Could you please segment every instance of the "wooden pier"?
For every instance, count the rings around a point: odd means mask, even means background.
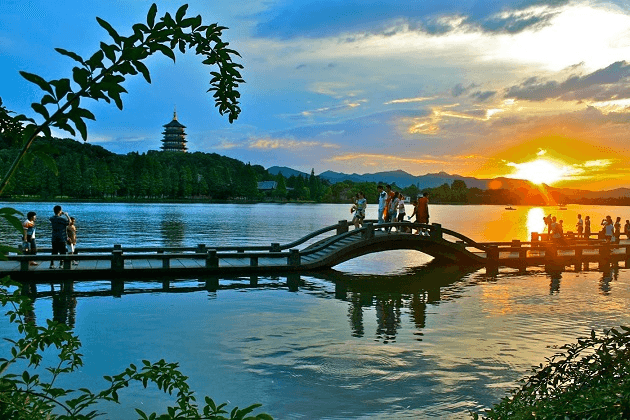
[[[523,242],[516,240],[509,242],[477,242],[457,232],[444,228],[439,224],[418,224],[407,222],[380,224],[368,220],[360,229],[353,229],[345,219],[336,224],[311,233],[296,241],[286,244],[272,243],[267,246],[249,246],[213,247],[203,244],[193,247],[124,247],[117,245],[107,248],[78,248],[75,255],[55,256],[55,269],[49,269],[51,258],[50,249],[39,249],[38,255],[8,255],[6,261],[0,261],[0,276],[10,275],[14,280],[43,283],[70,280],[110,279],[171,276],[236,275],[304,272],[328,269],[347,260],[372,253],[403,249],[414,250],[430,255],[436,259],[471,267],[485,266],[489,273],[497,271],[499,267],[511,267],[522,271],[533,266],[543,266],[561,270],[570,265],[575,270],[589,269],[591,264],[597,264],[598,269],[622,262],[627,268],[630,261],[630,241],[613,244],[594,239],[590,240],[565,238],[565,244],[556,244],[537,234],[533,241]],[[28,261],[35,261],[40,264],[32,267]],[[59,260],[63,260],[63,268],[57,268]],[[384,228],[394,228],[393,232],[387,233]]]

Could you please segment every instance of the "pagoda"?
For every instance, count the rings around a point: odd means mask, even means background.
[[[174,111],[173,120],[167,124],[163,126],[165,129],[163,133],[164,137],[162,140],[163,145],[161,147],[162,151],[181,152],[185,153],[187,151],[186,142],[186,133],[184,132],[185,126],[178,121],[176,111]]]

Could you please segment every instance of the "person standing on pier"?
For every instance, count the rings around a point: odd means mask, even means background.
[[[23,240],[28,248],[25,248],[25,254],[36,255],[37,251],[35,236],[36,226],[35,227],[36,216],[36,212],[31,211],[27,213],[27,219],[23,223],[24,235]],[[37,267],[38,263],[34,261],[30,261],[29,265]]]
[[[605,217],[607,218],[602,221],[605,238],[606,242],[612,242],[612,241],[614,234],[614,225],[611,216],[607,216]]]
[[[581,238],[583,237],[584,223],[584,222],[581,217],[581,214],[578,214],[578,220],[576,225],[577,233],[577,238]]]
[[[630,220],[627,219],[625,224],[624,227],[624,234],[626,235],[627,239],[630,239]]]
[[[591,223],[590,216],[587,215],[585,218],[584,225],[584,236],[586,240],[590,239],[591,229]]]
[[[621,217],[617,217],[614,226],[614,242],[619,244],[621,232]]]
[[[49,219],[52,226],[52,256],[59,254],[64,255],[67,253],[66,244],[68,238],[67,233],[67,228],[70,223],[70,217],[67,212],[63,212],[61,205],[57,205],[53,208],[54,216]],[[54,269],[54,259],[51,260],[50,269]],[[63,268],[63,260],[60,260],[59,268]]]

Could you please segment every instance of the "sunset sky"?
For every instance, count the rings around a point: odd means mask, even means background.
[[[178,55],[176,64],[159,55],[148,60],[153,82],[150,86],[139,76],[127,81],[123,112],[105,103],[88,104],[98,120],[89,124],[89,142],[118,153],[159,149],[162,127],[172,119],[175,105],[180,122],[187,126],[190,151],[214,152],[263,166],[289,166],[302,171],[362,173],[401,169],[416,175],[439,172],[480,177],[510,176],[566,187],[592,189],[630,188],[630,3],[622,1],[521,0],[505,1],[439,0],[401,0],[370,2],[353,0],[305,1],[266,0],[262,1],[191,0],[188,15],[201,14],[205,23],[217,22],[230,28],[223,36],[242,56],[246,84],[242,85],[242,114],[233,125],[218,114],[208,90],[209,70],[193,55]],[[132,24],[143,21],[152,2],[137,0],[73,1],[5,0],[0,3],[0,96],[8,110],[31,114],[30,103],[40,99],[41,91],[20,77],[19,69],[50,78],[69,77],[73,62],[53,51],[57,46],[89,57],[108,36],[94,18],[99,15],[126,36]],[[173,15],[182,2],[163,1],[158,2],[158,16],[169,10]]]

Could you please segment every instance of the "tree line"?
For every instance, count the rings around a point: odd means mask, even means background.
[[[36,141],[40,149],[46,151],[46,159],[39,155],[20,167],[2,195],[6,198],[52,199],[59,198],[109,200],[236,200],[259,201],[299,201],[333,203],[350,203],[359,191],[363,191],[369,203],[377,203],[377,182],[355,182],[348,180],[332,184],[316,175],[313,168],[310,175],[293,175],[286,177],[281,173],[273,175],[260,165],[254,165],[214,153],[185,153],[154,151],[143,153],[133,152],[123,155],[113,153],[100,146],[68,139],[41,138]],[[561,202],[562,196],[547,197],[538,191],[468,188],[461,179],[432,188],[423,188],[419,185],[410,185],[402,188],[393,183],[392,188],[413,200],[424,191],[429,192],[432,203],[466,204],[513,204],[544,205],[552,201]],[[6,171],[19,151],[18,146],[0,131],[0,171]],[[258,182],[275,181],[276,189],[263,191],[258,189]]]

